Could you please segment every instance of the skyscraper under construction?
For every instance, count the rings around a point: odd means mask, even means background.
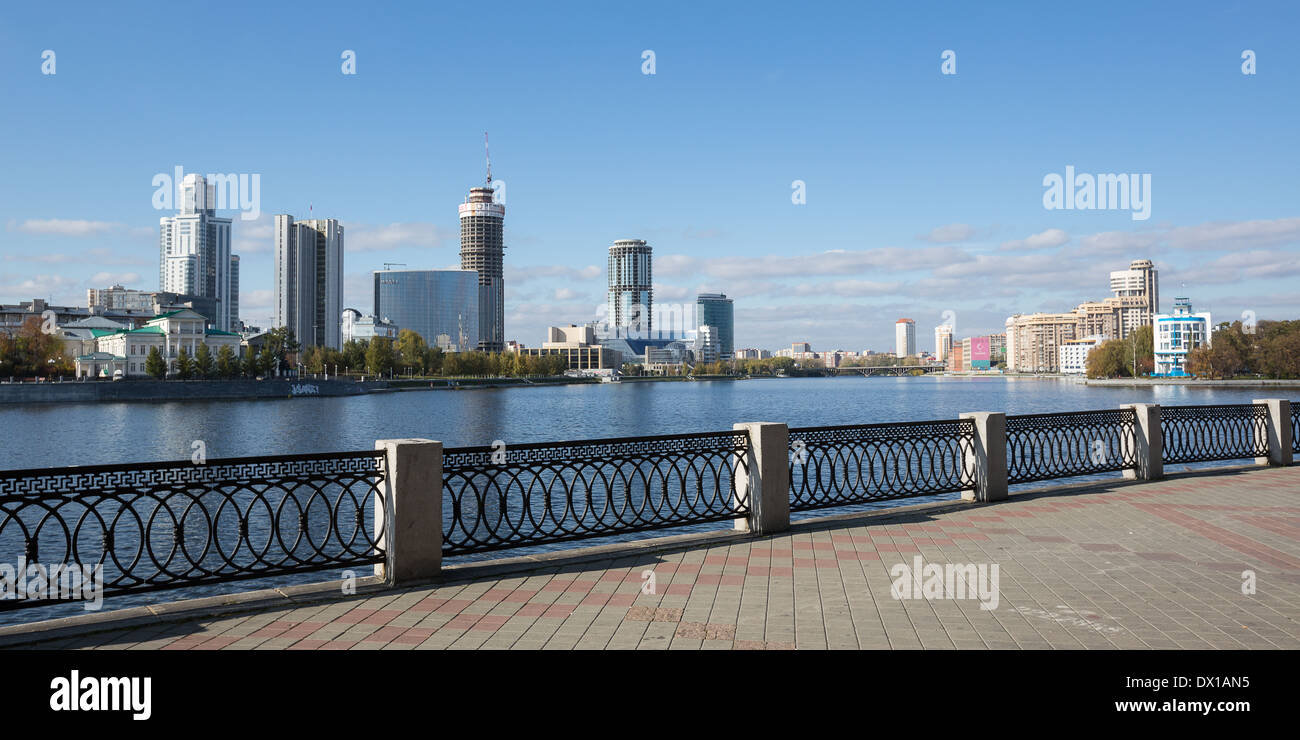
[[[479,290],[479,350],[498,352],[504,351],[504,289],[503,272],[504,250],[503,237],[504,205],[495,200],[489,160],[487,174],[487,185],[471,188],[468,197],[459,207],[461,254],[461,269],[477,271]]]

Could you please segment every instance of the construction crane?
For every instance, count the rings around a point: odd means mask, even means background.
[[[400,263],[384,262],[383,264],[385,270],[389,270],[393,266],[407,266],[407,263]]]

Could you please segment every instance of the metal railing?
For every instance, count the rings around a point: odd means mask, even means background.
[[[638,437],[515,445],[505,448],[488,446],[445,449],[443,463],[443,554],[458,555],[741,518],[751,513],[746,455],[750,441],[746,432],[729,431],[666,436]]]
[[[1300,453],[1300,401],[1292,401],[1290,405],[1291,409],[1292,448],[1292,453]]]
[[[1137,467],[1136,448],[1136,415],[1133,409],[1120,409],[1006,416],[1006,432],[1008,484],[1013,484],[1133,469]]]
[[[369,564],[384,561],[384,552],[377,546],[373,523],[376,500],[383,500],[385,464],[382,450],[305,455],[217,459],[201,464],[170,462],[0,471],[0,562],[12,560],[52,567],[102,568],[104,597]],[[51,604],[44,598],[0,598],[0,610]],[[15,584],[6,583],[6,591],[12,596]]]
[[[874,501],[957,492],[974,487],[974,470],[971,462],[974,446],[974,424],[970,419],[790,429],[790,510],[800,511]]]
[[[1231,404],[1230,405],[1166,406],[1161,408],[1161,422],[1163,449],[1162,458],[1164,463],[1183,463],[1263,457],[1268,457],[1267,405]]]

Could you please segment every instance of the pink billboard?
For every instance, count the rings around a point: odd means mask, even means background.
[[[982,337],[973,337],[971,340],[971,359],[972,363],[979,361],[988,361],[991,359],[990,350],[990,338],[986,336]]]

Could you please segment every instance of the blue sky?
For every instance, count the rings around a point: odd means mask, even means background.
[[[1223,319],[1300,317],[1300,187],[1296,179],[1300,65],[1294,53],[1300,11],[1291,3],[1091,4],[1063,8],[1035,3],[556,3],[227,3],[205,10],[174,3],[8,3],[0,18],[0,303],[40,298],[83,305],[88,286],[157,287],[157,224],[152,177],[173,171],[259,174],[261,219],[235,222],[235,251],[242,256],[242,318],[265,326],[271,314],[271,214],[340,218],[347,228],[347,305],[369,308],[369,272],[390,261],[427,269],[458,265],[457,203],[484,178],[482,132],[491,132],[494,176],[507,184],[507,337],[535,346],[548,324],[589,321],[604,301],[606,247],[617,238],[645,238],[654,246],[657,301],[690,302],[698,291],[722,291],[736,299],[738,346],[890,349],[896,317],[915,317],[922,349],[946,310],[956,312],[959,336],[997,331],[1009,313],[1062,309],[1107,296],[1107,273],[1139,257],[1156,260],[1166,310],[1176,293]],[[1046,210],[1043,177],[1069,166],[1081,173],[1151,174],[1151,217],[1137,222],[1127,210]],[[355,50],[357,75],[341,74],[343,50]],[[941,75],[942,51],[956,52],[956,75]],[[55,51],[56,74],[42,75],[42,51]],[[1255,51],[1257,74],[1241,74],[1245,49]],[[794,180],[806,183],[806,204],[790,202]],[[655,75],[642,74],[644,49],[655,52]]]

